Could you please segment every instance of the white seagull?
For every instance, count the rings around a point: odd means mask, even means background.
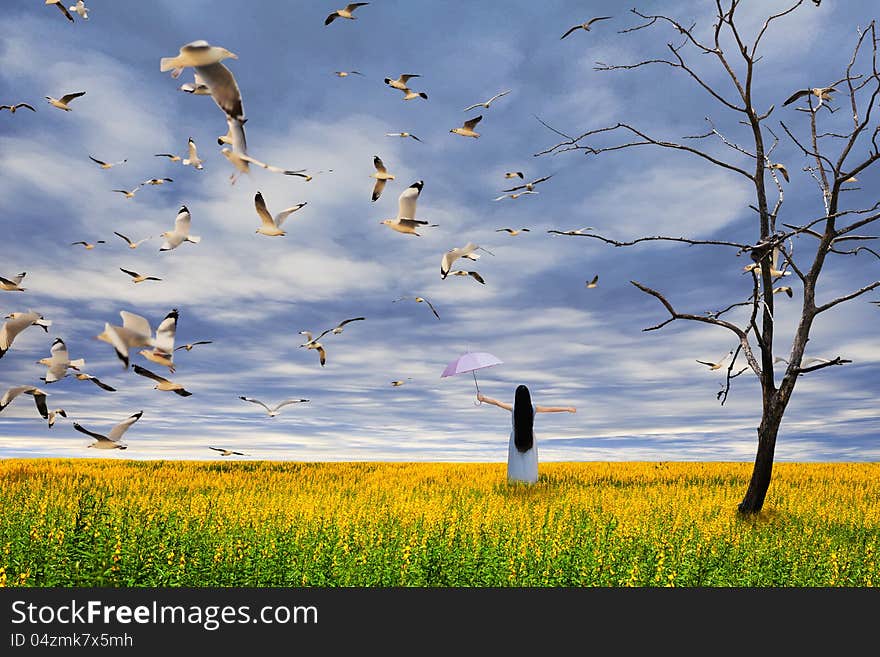
[[[9,279],[0,276],[0,290],[11,291],[24,291],[27,289],[20,287],[20,284],[26,275],[26,272],[22,272]]]
[[[269,417],[274,417],[278,415],[282,407],[289,405],[299,403],[309,402],[311,400],[305,399],[289,399],[281,402],[272,407],[257,399],[244,396],[239,396],[241,400],[253,403],[263,407],[266,410]]]
[[[133,241],[128,237],[118,232],[114,231],[115,236],[116,235],[125,241],[130,249],[134,249],[144,242],[152,239],[151,236],[137,241]]]
[[[599,21],[613,18],[610,16],[601,16],[599,17],[592,18],[585,22],[571,27],[560,37],[560,40],[566,38],[570,34],[575,31],[579,29],[583,29],[585,31],[590,31],[593,23]]]
[[[453,133],[468,137],[479,138],[481,134],[475,132],[474,128],[482,119],[482,115],[480,115],[464,122],[462,126],[451,129],[450,132]]]
[[[138,411],[113,427],[108,435],[99,434],[86,429],[79,424],[74,422],[73,426],[75,430],[95,438],[96,442],[89,445],[86,447],[101,449],[126,449],[127,445],[119,442],[126,430],[136,422],[142,415],[144,411]]]
[[[187,166],[192,166],[198,170],[203,170],[203,161],[198,157],[197,148],[194,140],[190,137],[188,140],[188,157],[182,160],[182,165]]]
[[[482,107],[488,109],[493,102],[497,99],[509,94],[512,90],[507,90],[499,93],[492,97],[488,100],[483,102],[477,103],[468,107],[464,108],[465,112],[469,111],[478,107]]]
[[[324,22],[325,26],[329,25],[338,18],[350,19],[351,20],[357,20],[353,13],[358,7],[364,6],[370,4],[367,2],[357,2],[355,3],[350,3],[341,9],[337,9],[327,16]]]
[[[717,370],[721,368],[724,364],[726,360],[732,356],[734,352],[732,350],[725,354],[718,362],[712,362],[697,360],[698,363],[708,366],[711,371]]]
[[[163,232],[160,236],[165,240],[158,251],[166,251],[174,249],[184,242],[189,242],[197,244],[202,240],[200,236],[190,235],[191,220],[191,216],[188,209],[185,205],[180,207],[176,216],[174,230]]]
[[[89,155],[89,159],[96,163],[103,169],[108,169],[113,167],[119,165],[126,163],[127,159],[115,162],[106,162]]]
[[[307,203],[303,202],[285,209],[273,216],[268,210],[261,192],[257,191],[254,198],[256,211],[261,220],[261,226],[254,232],[268,236],[285,236],[286,232],[280,228],[289,215],[305,206]]]
[[[0,359],[9,350],[16,336],[29,327],[35,325],[42,327],[47,334],[48,328],[53,323],[49,320],[45,320],[42,315],[32,311],[25,312],[13,312],[5,317],[6,321],[0,329]]]
[[[128,270],[120,267],[121,271],[127,274],[132,278],[132,282],[135,284],[141,283],[147,281],[160,281],[163,279],[152,276],[148,276],[140,274],[131,270]]]
[[[386,136],[406,138],[411,138],[417,141],[422,142],[422,140],[413,134],[406,132],[393,132],[391,133],[385,133]]]
[[[416,296],[411,298],[418,303],[425,303],[429,307],[431,311],[438,320],[441,319],[437,311],[431,302],[424,297]],[[400,298],[393,300],[393,302],[402,301],[411,297],[400,297]]]
[[[446,279],[451,269],[453,263],[459,258],[466,258],[472,260],[477,260],[480,255],[472,253],[480,247],[472,242],[468,242],[464,247],[457,247],[450,250],[443,254],[441,261],[440,271],[442,279]]]
[[[77,13],[83,20],[88,20],[88,16],[89,8],[85,6],[84,0],[78,0],[75,4],[69,7],[69,11]]]
[[[157,382],[153,389],[164,391],[170,391],[181,396],[186,397],[191,396],[192,392],[186,391],[182,384],[176,383],[156,374],[149,370],[139,365],[135,364],[132,370],[137,374],[149,378]]]
[[[398,232],[420,236],[415,229],[418,225],[436,227],[436,224],[430,224],[426,221],[419,220],[415,219],[417,201],[424,184],[424,180],[419,180],[403,191],[399,197],[399,205],[398,216],[394,219],[384,219],[380,223],[388,226]]]
[[[377,155],[374,155],[373,163],[376,170],[370,177],[377,179],[373,188],[371,199],[374,202],[379,199],[387,181],[395,179],[395,176],[389,173],[381,158]]]
[[[184,45],[179,50],[179,55],[172,57],[164,57],[160,59],[160,72],[166,72],[171,71],[172,77],[177,78],[186,67],[205,67],[218,63],[227,58],[238,59],[237,55],[225,48],[211,45],[206,40],[197,40]]]
[[[241,173],[249,173],[249,165],[252,164],[268,170],[286,175],[302,177],[308,182],[312,180],[312,176],[304,173],[305,169],[297,170],[288,170],[262,162],[245,153],[236,151],[234,147],[233,148],[223,147],[221,152],[230,162],[234,166],[236,170],[230,177],[230,183],[234,185]]]
[[[520,185],[516,186],[512,188],[501,190],[504,192],[514,192],[518,190],[523,189],[527,191],[533,191],[534,187],[540,183],[550,179],[554,175],[552,174],[546,176],[535,179],[527,183]]]
[[[44,419],[48,419],[48,409],[46,403],[46,399],[47,393],[37,387],[25,385],[9,388],[0,399],[0,413],[13,402],[13,400],[21,394],[29,394],[33,396],[37,410]]]
[[[73,16],[69,12],[66,6],[64,5],[62,0],[45,0],[45,5],[55,5],[59,10],[67,19],[69,22],[73,23],[74,21]]]
[[[316,338],[313,338],[311,331],[303,330],[298,333],[305,336],[307,342],[299,345],[300,348],[304,347],[308,349],[317,350],[319,357],[319,361],[322,367],[325,365],[326,359],[326,352],[322,344],[318,340],[330,330],[326,330]]]
[[[100,334],[96,338],[112,345],[118,358],[123,362],[124,369],[128,369],[130,360],[129,349],[139,347],[155,346],[155,340],[152,336],[152,330],[147,319],[139,315],[125,311],[119,311],[123,321],[122,327],[105,323],[104,331]]]
[[[139,189],[141,185],[139,185],[132,190],[116,189],[110,191],[121,193],[128,199],[134,198],[135,194]]]
[[[74,360],[70,360],[67,346],[61,338],[56,338],[50,349],[50,357],[38,360],[36,364],[45,365],[48,369],[46,375],[42,379],[45,383],[50,384],[59,380],[67,376],[69,368],[77,370],[85,365],[85,360],[81,358]]]
[[[228,449],[209,446],[209,449],[220,452],[222,456],[226,456],[237,455],[246,456],[246,454],[241,452],[235,451]]]
[[[153,349],[146,349],[139,352],[143,357],[150,361],[168,368],[172,374],[175,370],[173,359],[177,322],[179,318],[178,310],[174,307],[163,319],[157,328],[155,337],[152,345]]]
[[[68,104],[73,100],[84,95],[87,92],[78,92],[67,94],[58,99],[48,96],[45,97],[49,103],[52,106],[65,111],[72,111]]]
[[[417,77],[421,77],[420,74],[402,74],[396,79],[384,78],[384,83],[393,88],[403,91],[407,91],[408,87],[407,82],[412,78]]]
[[[83,372],[77,372],[74,376],[77,380],[90,381],[99,387],[107,391],[115,393],[116,389],[102,382],[98,378]]]

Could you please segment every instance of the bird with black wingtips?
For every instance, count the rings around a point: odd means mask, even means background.
[[[601,16],[599,17],[595,17],[583,23],[575,25],[568,29],[560,38],[560,40],[565,38],[572,33],[577,30],[581,29],[585,31],[591,31],[592,24],[598,21],[611,19],[611,16]]]
[[[492,200],[496,201],[500,201],[506,198],[509,198],[515,200],[524,195],[534,195],[539,194],[539,192],[530,190],[525,190],[520,192],[510,193],[503,194]]]
[[[778,170],[782,175],[786,182],[790,182],[789,174],[787,168],[783,164],[779,163],[773,163],[769,165],[770,169]]]
[[[114,231],[114,234],[124,240],[127,244],[129,249],[135,249],[141,244],[149,240],[153,237],[147,237],[137,241],[134,241],[125,235],[118,232]]]
[[[384,78],[384,83],[392,88],[404,91],[408,90],[408,81],[413,78],[422,76],[419,74],[402,74],[396,79]]]
[[[187,166],[192,166],[197,170],[204,170],[203,160],[199,158],[196,144],[192,137],[188,138],[187,157],[182,160],[182,165]]]
[[[463,247],[456,247],[444,253],[441,258],[441,263],[440,267],[441,279],[446,279],[450,272],[452,265],[457,259],[462,258],[473,260],[479,259],[479,255],[472,253],[480,247],[473,242],[469,242]]]
[[[802,98],[812,95],[819,99],[818,107],[821,107],[825,101],[831,101],[832,99],[830,94],[834,93],[838,90],[832,86],[828,87],[821,87],[801,89],[795,92],[783,102],[783,107],[793,103]]]
[[[347,77],[351,75],[355,75],[364,76],[361,72],[354,70],[350,71],[335,71],[334,74],[338,77]]]
[[[523,172],[517,171],[515,172],[505,172],[504,177],[508,179],[517,177],[523,180],[524,176]]]
[[[76,372],[73,376],[78,380],[86,381],[90,381],[99,387],[107,391],[111,392],[115,392],[117,389],[104,383],[96,377],[86,373],[82,372]]]
[[[107,435],[100,434],[87,429],[75,421],[73,424],[74,429],[95,439],[97,441],[86,447],[101,449],[127,449],[128,446],[124,443],[119,442],[126,431],[143,416],[143,411],[139,411],[119,423],[115,425]]]
[[[166,177],[161,178],[151,178],[142,182],[141,186],[149,185],[154,186],[162,185],[166,183],[173,182],[173,179]]]
[[[151,349],[145,349],[139,352],[145,359],[168,368],[171,373],[175,373],[175,366],[173,360],[174,349],[177,326],[179,315],[178,309],[174,308],[164,317],[157,328]]]
[[[39,359],[36,363],[48,367],[46,374],[42,379],[45,383],[50,384],[59,381],[68,375],[68,369],[77,370],[85,365],[85,360],[81,358],[73,360],[70,359],[68,349],[63,339],[59,337],[54,340],[50,350],[50,357]]]
[[[458,270],[450,271],[450,275],[464,276],[468,276],[472,278],[481,284],[485,285],[485,280],[478,272],[474,271]]]
[[[437,311],[433,305],[429,300],[425,298],[420,296],[415,297],[401,297],[397,299],[393,300],[393,302],[396,302],[411,298],[418,303],[425,303],[429,307],[431,311],[439,321],[440,317]]]
[[[269,417],[274,417],[278,415],[280,411],[280,409],[286,406],[298,403],[308,403],[310,399],[288,399],[278,403],[273,406],[268,405],[262,401],[251,397],[239,396],[239,399],[261,406],[265,409]]]
[[[209,449],[220,452],[222,456],[226,456],[237,455],[246,456],[246,454],[241,452],[230,450],[230,449],[214,447],[210,446]]]
[[[420,138],[413,134],[404,131],[404,132],[389,133],[385,133],[386,137],[387,136],[406,138],[411,138],[417,141],[422,142]]]
[[[383,161],[378,155],[374,155],[373,161],[375,172],[369,176],[376,179],[372,192],[371,199],[374,202],[379,199],[386,185],[387,181],[396,179],[394,175],[389,173]]]
[[[105,322],[104,330],[95,338],[108,343],[112,345],[119,360],[123,363],[124,369],[128,369],[130,362],[130,348],[155,346],[155,340],[152,334],[152,330],[148,320],[142,316],[128,311],[119,311],[123,321],[122,327]]]
[[[261,226],[254,232],[268,236],[284,236],[288,233],[282,229],[282,225],[289,215],[297,211],[306,205],[308,202],[302,202],[287,208],[273,215],[269,212],[264,199],[260,191],[257,191],[254,198],[256,211],[261,221]]]
[[[103,240],[97,240],[93,243],[86,241],[80,240],[82,241],[76,241],[71,243],[71,245],[81,245],[87,250],[93,250],[97,244],[102,244],[107,243]]]
[[[63,0],[45,0],[45,5],[55,5],[58,9],[64,16],[69,22],[74,23],[75,22],[73,17],[66,6],[64,5]]]
[[[156,374],[149,370],[135,363],[132,370],[137,374],[158,382],[154,389],[162,391],[170,391],[181,396],[187,397],[193,394],[186,390],[182,384],[173,382],[168,379]]]
[[[365,317],[355,317],[348,319],[344,320],[331,329],[330,330],[331,334],[337,335],[342,333],[346,325],[352,322],[358,321],[362,321],[366,319]]]
[[[319,342],[319,338],[331,331],[328,329],[321,333],[317,338],[313,338],[311,331],[303,330],[298,333],[305,336],[306,342],[299,345],[300,349],[304,347],[311,350],[316,350],[319,356],[320,365],[323,367],[326,362],[326,351],[322,344]]]
[[[512,236],[515,236],[521,233],[530,232],[530,229],[528,228],[512,229],[514,228],[501,228],[496,230],[495,232],[506,232]]]
[[[424,180],[418,180],[401,193],[398,204],[399,206],[397,218],[391,219],[380,220],[380,224],[386,225],[397,232],[419,236],[421,235],[416,231],[416,226],[423,226],[436,227],[436,224],[430,224],[426,221],[415,219],[417,201],[423,188],[424,184]]]
[[[32,395],[37,409],[40,414],[44,419],[48,419],[48,410],[46,402],[47,393],[37,387],[28,385],[15,386],[8,389],[0,399],[0,412],[10,405],[19,395],[24,394]]]
[[[48,327],[52,324],[51,320],[46,320],[38,313],[29,310],[26,312],[13,312],[5,317],[6,321],[0,329],[0,358],[2,358],[11,347],[16,337],[23,331],[31,326],[40,326],[48,334]]]
[[[590,289],[597,287],[599,278],[598,274],[597,273],[592,279],[586,282],[586,287]]]
[[[89,154],[89,159],[96,163],[103,169],[109,169],[115,166],[123,164],[127,162],[127,158],[116,162],[108,162],[100,160],[90,155]]]
[[[496,100],[510,93],[512,90],[505,90],[493,96],[488,100],[483,102],[477,103],[463,109],[466,112],[472,110],[478,107],[482,107],[486,109],[489,109],[492,103]]]
[[[17,109],[23,107],[29,109],[34,112],[36,112],[36,109],[28,103],[20,102],[22,103],[18,103],[10,105],[0,105],[0,111],[9,110],[11,114],[15,114]]]
[[[141,185],[140,185],[131,190],[118,189],[114,189],[110,191],[121,193],[128,199],[134,198],[136,192],[140,189]]]
[[[451,129],[449,132],[463,136],[475,138],[480,138],[480,133],[475,132],[474,127],[483,119],[482,115],[480,115],[464,122],[462,126]]]
[[[0,290],[11,291],[24,291],[27,289],[20,286],[20,284],[26,275],[26,272],[22,272],[8,279],[0,276]]]
[[[733,355],[733,349],[727,353],[720,359],[716,362],[713,362],[698,360],[695,361],[699,363],[708,366],[710,370],[714,371],[720,369],[724,365],[725,361]]]
[[[191,343],[187,343],[179,346],[173,350],[176,351],[183,349],[187,351],[191,351],[195,346],[208,344],[212,344],[214,341],[206,340],[202,340],[200,341],[196,341]]]
[[[521,189],[528,191],[533,191],[535,186],[550,179],[554,174],[550,174],[533,180],[524,184],[515,186],[512,188],[501,190],[504,192],[515,192]]]
[[[120,267],[120,271],[121,271],[127,274],[132,278],[132,282],[135,284],[141,283],[147,281],[161,281],[162,279],[157,277],[140,274],[131,270],[128,270]]]
[[[82,92],[76,92],[67,94],[58,99],[48,96],[45,97],[49,104],[64,111],[72,111],[68,104],[75,99],[85,95],[86,92]]]
[[[162,232],[160,236],[165,240],[158,251],[169,251],[176,248],[186,241],[195,244],[201,243],[201,236],[190,235],[191,221],[191,215],[186,205],[182,205],[179,209],[175,219],[174,230]]]
[[[352,13],[359,7],[365,6],[369,4],[368,2],[357,2],[348,4],[344,8],[335,10],[326,17],[324,23],[325,26],[329,25],[334,21],[339,18],[352,20],[356,20],[356,17]]]

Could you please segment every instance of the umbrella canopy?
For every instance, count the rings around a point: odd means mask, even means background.
[[[463,373],[472,372],[476,370],[500,364],[503,362],[495,356],[487,352],[467,352],[449,363],[441,375],[441,378]]]
[[[463,373],[472,373],[474,380],[478,397],[480,393],[475,372],[480,369],[495,366],[503,362],[495,356],[487,352],[466,352],[448,364],[441,375],[441,378]],[[474,403],[478,406],[481,402],[478,401]]]

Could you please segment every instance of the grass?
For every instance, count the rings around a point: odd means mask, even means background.
[[[752,469],[748,463],[632,462],[542,463],[539,482],[532,486],[507,484],[503,463],[317,463],[8,459],[0,461],[0,586],[80,587],[373,586],[662,587],[873,587],[880,581],[880,463],[778,463],[764,511],[748,519],[735,513]]]

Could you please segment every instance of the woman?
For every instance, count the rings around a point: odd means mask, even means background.
[[[517,481],[527,483],[536,483],[538,479],[538,459],[533,430],[534,418],[535,413],[565,412],[576,413],[576,407],[559,407],[533,406],[531,400],[529,389],[524,385],[519,385],[516,390],[513,407],[509,404],[478,394],[479,401],[491,404],[512,412],[512,429],[509,442],[507,475],[509,481]]]

